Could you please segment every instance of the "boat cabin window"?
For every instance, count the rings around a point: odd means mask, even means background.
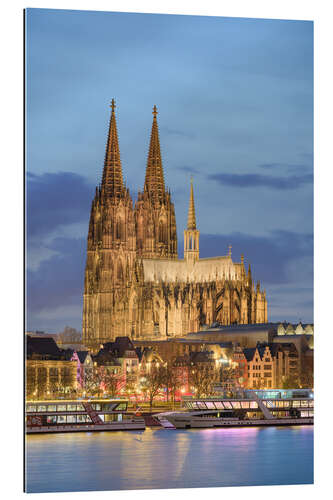
[[[46,412],[47,410],[46,405],[38,405],[37,408],[37,412]]]
[[[224,407],[222,402],[215,402],[215,404],[216,408],[221,409],[225,408]]]
[[[67,407],[67,411],[76,411],[76,404],[68,404]]]
[[[26,411],[29,412],[36,412],[36,405],[27,405],[27,407]]]
[[[90,423],[91,421],[91,419],[89,415],[76,415],[76,419],[77,423]]]
[[[57,421],[57,416],[55,415],[51,415],[53,416],[47,416],[47,424],[55,424]]]
[[[208,409],[215,409],[215,406],[213,402],[206,402],[206,405]]]
[[[66,405],[64,404],[60,404],[62,405],[57,405],[57,410],[58,412],[65,411],[66,411]]]
[[[117,405],[115,409],[116,410],[126,410],[127,408],[127,403],[121,403]]]

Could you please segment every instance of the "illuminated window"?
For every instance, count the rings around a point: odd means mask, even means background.
[[[38,405],[37,408],[37,412],[46,412],[47,410],[46,405]]]
[[[67,406],[67,410],[70,411],[76,411],[76,404],[68,404]]]
[[[228,409],[232,409],[231,403],[227,401],[224,401],[223,403],[225,408]]]
[[[56,424],[57,420],[57,416],[55,415],[53,416],[47,416],[47,424]]]
[[[29,412],[36,412],[36,406],[34,405],[27,405],[27,407],[26,411]]]
[[[48,411],[51,412],[51,411],[53,412],[57,411],[56,409],[56,405],[48,405]]]
[[[206,402],[207,408],[210,409],[215,409],[215,406],[213,402]]]
[[[76,416],[74,415],[68,415],[67,418],[67,423],[76,423]]]
[[[245,401],[241,402],[241,407],[243,408],[247,408],[247,410],[250,406],[250,402],[243,402]]]
[[[66,405],[62,404],[61,405],[57,405],[57,410],[58,412],[65,411],[66,411]]]
[[[215,402],[215,404],[216,408],[221,409],[223,409],[224,408],[222,402]]]
[[[297,401],[293,401],[293,407],[299,407],[300,405],[300,401],[296,400]]]
[[[58,415],[57,418],[57,423],[60,424],[66,423],[66,416],[64,415]]]

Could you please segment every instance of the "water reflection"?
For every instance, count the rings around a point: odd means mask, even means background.
[[[300,484],[313,482],[313,427],[305,427],[183,430],[148,429],[144,432],[111,432],[47,435],[28,435],[27,440],[27,490],[31,492],[135,489],[158,488],[193,487],[276,484]]]

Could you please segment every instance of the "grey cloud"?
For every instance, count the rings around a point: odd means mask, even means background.
[[[313,178],[312,174],[296,175],[280,177],[275,177],[259,174],[236,174],[223,173],[219,174],[213,174],[208,176],[208,179],[216,181],[222,185],[227,185],[232,187],[243,188],[263,187],[276,190],[286,190],[297,189],[305,185],[313,183]]]
[[[175,167],[176,170],[178,170],[182,171],[186,173],[196,174],[200,174],[201,173],[197,168],[188,166],[184,165],[186,166],[183,166]]]
[[[27,194],[26,201],[28,218],[27,219],[27,230],[28,240],[32,237],[40,237],[51,232],[60,226],[84,221],[88,221],[90,205],[94,192],[94,186],[89,184],[87,180],[82,176],[78,174],[70,172],[47,173],[39,175],[29,172],[27,174]]]

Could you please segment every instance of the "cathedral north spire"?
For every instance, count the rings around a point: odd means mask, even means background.
[[[111,113],[108,136],[106,149],[102,182],[102,190],[107,195],[111,197],[118,197],[122,195],[124,191],[122,172],[119,147],[115,113],[116,104],[113,98],[110,105],[111,109]]]
[[[153,120],[147,164],[144,188],[148,192],[153,203],[162,202],[165,197],[165,192],[164,175],[163,171],[160,147],[157,117],[158,114],[156,105],[154,105],[152,115],[153,113]]]

